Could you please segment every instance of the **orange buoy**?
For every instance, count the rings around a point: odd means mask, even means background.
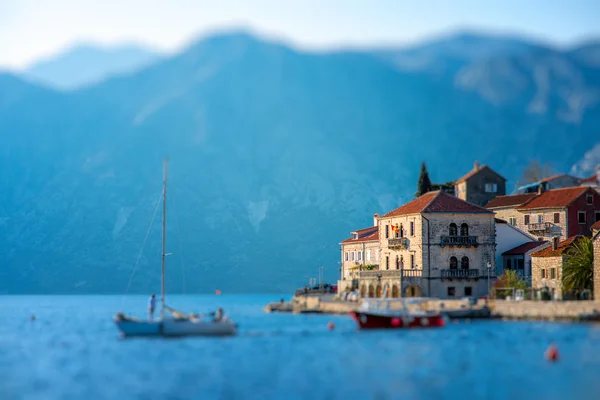
[[[545,354],[546,359],[549,361],[558,361],[559,357],[559,355],[558,350],[556,345],[552,344],[547,350]]]
[[[335,328],[335,324],[331,321],[330,321],[327,326],[328,326],[329,331],[330,330],[334,330]]]
[[[218,289],[214,292],[218,295],[222,294],[220,293],[222,292]]]

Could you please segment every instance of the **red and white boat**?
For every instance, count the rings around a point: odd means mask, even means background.
[[[358,323],[360,329],[381,329],[426,328],[443,327],[445,324],[445,318],[439,312],[423,311],[416,311],[410,312],[406,306],[408,300],[393,300],[402,303],[402,310],[389,310],[389,304],[390,300],[384,299],[364,299],[359,310],[350,312],[351,317]],[[415,299],[409,302],[414,303],[420,302]]]

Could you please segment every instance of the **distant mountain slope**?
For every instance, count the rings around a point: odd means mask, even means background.
[[[160,192],[162,157],[170,157],[168,248],[170,252],[167,284],[170,291],[182,290],[181,259],[188,291],[220,290],[243,292],[289,291],[308,280],[318,265],[324,265],[327,281],[338,279],[339,242],[352,230],[370,224],[373,212],[386,212],[413,197],[421,160],[426,160],[432,178],[439,182],[454,179],[471,170],[474,159],[487,164],[513,182],[530,159],[550,160],[558,170],[566,171],[587,152],[597,130],[598,108],[584,107],[578,123],[561,119],[556,113],[532,113],[518,101],[492,103],[478,92],[457,86],[454,73],[434,77],[428,71],[407,72],[372,54],[343,53],[317,54],[299,52],[279,43],[265,42],[248,35],[238,33],[207,38],[181,53],[127,76],[121,76],[69,94],[32,88],[15,78],[5,79],[19,97],[0,109],[0,238],[0,292],[123,292],[135,264]],[[158,290],[160,225],[155,221],[131,290],[136,291]],[[557,82],[549,81],[552,91]]]
[[[129,73],[133,72],[149,65],[162,57],[156,52],[137,45],[124,45],[113,47],[101,47],[94,45],[81,45],[65,51],[48,59],[33,64],[24,71],[23,76],[31,80],[55,89],[66,90],[71,90],[95,84],[110,76]]]

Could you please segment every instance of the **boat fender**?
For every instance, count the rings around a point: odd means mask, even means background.
[[[421,322],[420,320],[422,326],[424,326],[424,327],[429,325],[429,320],[426,318],[421,318]]]
[[[401,325],[401,321],[400,318],[392,318],[391,323],[392,326],[396,327]]]
[[[365,324],[367,321],[367,316],[363,314],[363,315],[360,316],[360,319],[361,323]]]

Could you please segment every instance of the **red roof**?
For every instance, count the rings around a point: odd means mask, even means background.
[[[488,209],[506,207],[512,207],[519,206],[532,199],[538,195],[535,193],[529,193],[525,194],[518,194],[512,195],[498,196],[493,199],[488,203],[484,207]]]
[[[456,197],[440,191],[435,191],[426,193],[410,202],[382,216],[389,217],[412,214],[423,213],[493,213],[486,209],[467,202]]]
[[[531,250],[544,245],[546,245],[549,243],[546,241],[530,241],[532,242],[527,242],[507,251],[501,254],[504,256],[505,255],[521,255],[526,253]]]
[[[600,220],[598,221],[597,221],[592,225],[591,225],[590,229],[593,230],[600,230]]]
[[[589,187],[583,186],[585,187],[574,187],[555,189],[546,191],[519,207],[518,210],[538,209],[549,208],[563,208],[567,207],[571,204],[588,190],[594,190]]]
[[[354,234],[358,234],[358,238],[355,239],[352,237],[341,242],[343,244],[355,243],[375,241],[379,241],[379,234],[378,227],[374,226],[366,228],[351,232]]]
[[[560,256],[566,252],[576,240],[579,240],[583,236],[573,236],[559,243],[556,250],[553,250],[551,246],[535,252],[530,255],[533,257],[553,257]]]
[[[595,174],[587,178],[583,179],[580,181],[582,184],[585,183],[594,183],[598,182],[598,176]]]
[[[467,180],[476,174],[480,172],[485,169],[489,170],[503,179],[506,180],[506,179],[486,165],[485,164],[474,168],[469,172],[457,180],[455,183],[459,183],[463,182]]]

